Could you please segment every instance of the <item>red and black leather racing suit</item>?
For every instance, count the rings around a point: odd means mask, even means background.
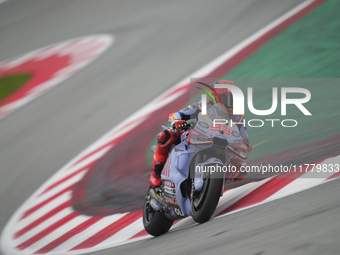
[[[150,184],[153,186],[157,186],[161,184],[160,177],[162,170],[172,144],[178,145],[181,141],[181,134],[186,131],[182,130],[178,131],[167,129],[160,132],[157,137],[157,143],[158,141],[157,149],[153,156],[153,161],[152,170],[150,178]],[[202,102],[198,101],[179,111],[175,113],[171,113],[169,116],[169,122],[174,126],[180,126],[184,122],[192,118],[197,118],[198,115],[201,109],[201,103]],[[252,151],[252,148],[246,129],[244,125],[238,125],[240,132],[245,144],[248,146],[248,152]],[[235,166],[239,169],[244,162],[235,156],[230,162],[231,164]],[[244,121],[244,117],[240,115],[232,115],[228,117],[230,117],[235,123]],[[235,174],[231,180],[237,179],[239,181],[243,180],[246,174],[240,175]]]

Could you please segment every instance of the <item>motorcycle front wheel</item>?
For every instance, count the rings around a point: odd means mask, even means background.
[[[193,200],[191,203],[191,215],[194,220],[199,223],[203,223],[209,220],[213,214],[218,204],[224,181],[223,175],[220,173],[216,173],[208,177],[205,181],[201,191]]]

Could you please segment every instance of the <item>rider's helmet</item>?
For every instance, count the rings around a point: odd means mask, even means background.
[[[236,85],[233,81],[225,80],[219,80],[212,84],[212,87],[215,88],[216,91],[218,95],[219,95],[222,102],[222,103],[227,110],[228,114],[231,115],[233,114],[233,98],[232,94],[230,90],[226,88],[216,88],[216,85],[219,84],[227,84],[236,86]],[[218,99],[215,95],[215,99],[217,103],[218,101]]]

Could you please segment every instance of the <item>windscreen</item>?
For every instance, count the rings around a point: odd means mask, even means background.
[[[207,114],[209,118],[213,120],[214,119],[222,119],[229,120],[229,117],[227,109],[225,106],[218,103],[219,104],[216,104],[208,106],[207,110]]]

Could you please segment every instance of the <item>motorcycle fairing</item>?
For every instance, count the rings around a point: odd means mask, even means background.
[[[169,195],[175,195],[175,199],[178,201],[178,206],[174,204],[169,205],[175,210],[177,216],[176,219],[184,217],[189,216],[191,211],[191,203],[189,197],[183,197],[181,191],[180,186],[189,176],[190,152],[189,147],[186,141],[183,142],[174,147],[169,156],[162,172],[161,177],[163,181],[169,181],[175,184],[175,193]]]

